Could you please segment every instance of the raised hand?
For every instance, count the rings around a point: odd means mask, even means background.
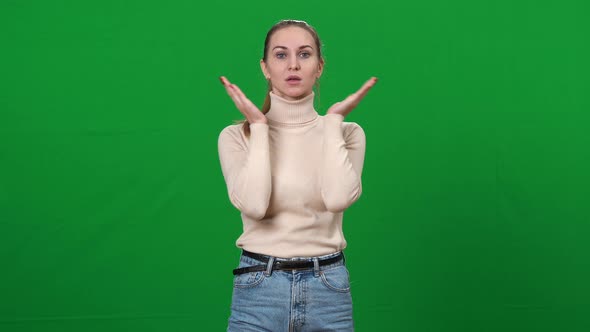
[[[257,106],[252,103],[236,85],[231,83],[224,76],[220,76],[220,80],[226,89],[227,92],[234,102],[236,106],[239,110],[246,118],[249,123],[268,123],[266,116],[261,112]]]
[[[339,114],[345,117],[347,115],[354,109],[367,93],[371,87],[375,85],[377,81],[377,77],[372,77],[357,91],[349,96],[341,102],[337,102],[328,109],[327,114]]]

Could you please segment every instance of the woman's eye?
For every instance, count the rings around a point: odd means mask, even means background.
[[[303,52],[299,55],[303,58],[308,58],[310,57],[310,53],[308,52]],[[287,55],[284,53],[276,53],[276,55],[275,56],[280,59],[282,59],[286,57]]]

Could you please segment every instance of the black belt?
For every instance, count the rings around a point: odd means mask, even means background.
[[[273,263],[272,270],[290,270],[309,269],[314,268],[314,264],[313,260],[303,260],[299,261],[295,260],[284,261],[275,259]],[[244,256],[250,257],[265,263],[265,264],[239,268],[233,270],[234,275],[251,272],[266,271],[268,267],[268,263],[270,256],[255,253],[244,250],[242,250]],[[333,257],[322,259],[318,259],[319,267],[337,262],[344,259],[344,255],[341,251],[339,254]]]

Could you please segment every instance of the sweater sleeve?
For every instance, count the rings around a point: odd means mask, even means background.
[[[355,202],[360,196],[362,192],[361,176],[364,162],[366,143],[366,138],[363,130],[357,123],[350,123],[346,126],[346,130],[342,127],[344,116],[337,114],[328,114],[324,116],[324,139],[321,184],[321,195],[328,210],[335,213],[343,211]]]
[[[249,143],[244,142],[241,133],[225,129],[220,133],[218,140],[218,148],[220,161],[223,174],[227,187],[229,198],[232,204],[244,214],[256,220],[260,220],[265,216],[269,203],[271,192],[271,176],[269,146],[269,128],[267,124],[253,123],[250,126],[250,134]]]

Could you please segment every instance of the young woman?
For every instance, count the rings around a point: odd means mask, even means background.
[[[238,266],[234,271],[233,293],[228,331],[353,331],[352,302],[348,272],[343,254],[346,244],[342,229],[343,211],[360,197],[362,190],[361,179],[365,150],[365,133],[357,123],[343,121],[378,80],[372,77],[357,91],[329,108],[325,116],[320,116],[314,108],[314,89],[324,68],[320,41],[315,29],[302,20],[284,20],[277,23],[268,31],[260,64],[268,83],[267,96],[262,110],[258,109],[237,86],[222,76],[220,80],[238,109],[246,118],[244,122],[227,126],[221,131],[218,141],[220,163],[231,203],[241,212],[243,232],[235,244],[242,250]]]

